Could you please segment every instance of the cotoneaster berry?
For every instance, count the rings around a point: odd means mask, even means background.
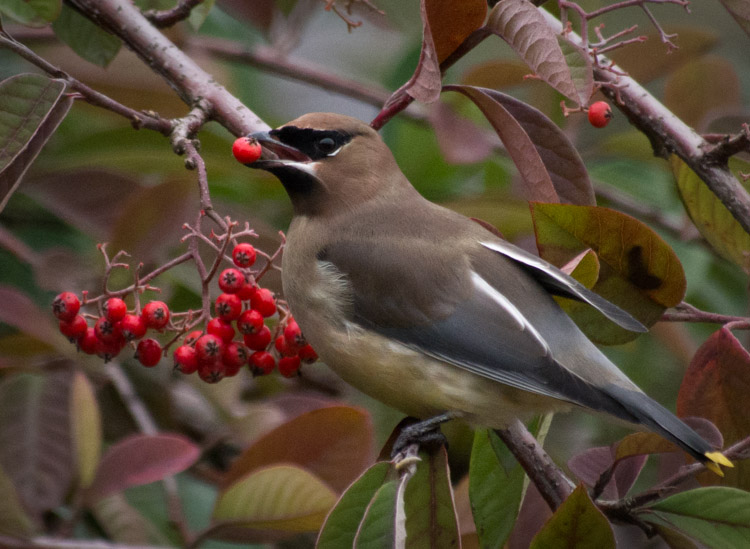
[[[94,328],[96,336],[103,342],[108,344],[112,343],[116,343],[119,339],[123,338],[120,323],[114,323],[105,317],[100,317],[96,322]]]
[[[257,291],[258,287],[254,284],[246,282],[240,290],[235,294],[243,301],[250,301]]]
[[[96,335],[94,327],[88,327],[85,333],[78,341],[78,348],[83,352],[87,354],[93,355],[98,353],[99,349],[103,347],[103,343]]]
[[[127,307],[125,303],[121,298],[114,297],[107,300],[104,305],[104,310],[106,318],[112,322],[117,322],[123,319],[127,313]]]
[[[162,348],[157,340],[149,338],[140,341],[138,344],[135,357],[146,367],[152,367],[158,364],[162,355]]]
[[[264,318],[259,312],[253,309],[248,309],[241,314],[237,321],[237,329],[243,334],[254,334],[259,332],[264,325]]]
[[[196,342],[204,333],[204,332],[200,330],[196,330],[191,332],[187,335],[183,341],[184,345],[194,346]]]
[[[217,298],[215,302],[215,312],[217,316],[228,322],[235,320],[239,317],[242,311],[242,304],[240,298],[234,294],[221,293]]]
[[[316,362],[318,359],[318,355],[310,344],[306,344],[299,350],[298,355],[302,362],[309,364]]]
[[[275,359],[272,354],[266,351],[258,351],[251,354],[248,361],[251,372],[255,376],[264,375],[268,375],[275,369],[276,363]]]
[[[241,343],[233,342],[226,346],[222,356],[222,362],[224,363],[226,370],[226,377],[231,377],[237,374],[242,366],[248,362],[249,354],[247,347]]]
[[[294,319],[290,317],[283,332],[287,345],[297,350],[304,346],[306,343],[298,324]]]
[[[608,103],[604,101],[598,101],[589,106],[588,111],[588,120],[594,127],[601,128],[606,127],[612,118],[612,112]]]
[[[247,334],[243,335],[243,340],[247,347],[255,351],[264,351],[270,343],[272,339],[272,335],[270,330],[267,326],[263,326],[260,331],[254,334]]]
[[[244,268],[250,267],[255,263],[257,255],[255,248],[250,243],[240,243],[233,248],[232,255],[233,261],[237,267]]]
[[[60,321],[59,326],[60,332],[67,337],[68,337],[71,342],[77,341],[85,335],[88,327],[87,323],[84,317],[80,315],[76,315],[70,322]]]
[[[278,365],[279,373],[283,376],[289,378],[293,377],[298,374],[301,363],[299,356],[293,356],[291,357],[283,357],[279,360]]]
[[[160,330],[167,326],[170,317],[170,313],[169,309],[165,303],[160,301],[151,301],[144,306],[142,312],[142,317],[149,328]]]
[[[224,350],[224,342],[219,338],[211,334],[205,334],[198,339],[195,344],[196,355],[199,365],[210,364],[217,360],[220,360]]]
[[[226,368],[221,359],[218,358],[210,362],[204,363],[199,363],[198,370],[198,375],[204,382],[211,383],[216,383],[222,380],[226,374]]]
[[[69,322],[77,315],[80,308],[80,301],[74,293],[70,292],[62,292],[54,298],[52,305],[53,313],[59,320]]]
[[[249,137],[240,137],[234,141],[232,148],[232,152],[236,160],[243,164],[250,164],[256,161],[260,158],[263,149],[256,139]]]
[[[221,290],[226,293],[235,294],[240,291],[245,284],[246,280],[242,272],[234,268],[228,268],[221,272],[219,276],[218,283]]]
[[[184,374],[191,374],[198,370],[198,362],[195,348],[189,345],[181,345],[175,349],[173,354],[174,364],[174,368]]]
[[[212,319],[207,323],[206,330],[207,333],[215,336],[222,340],[224,343],[228,343],[232,341],[235,335],[235,331],[231,323],[217,317]]]
[[[265,288],[259,288],[251,298],[251,308],[256,310],[261,313],[264,317],[268,317],[273,316],[276,312],[276,301],[271,291]]]
[[[142,338],[147,333],[147,326],[142,316],[131,314],[126,314],[119,323],[121,332],[124,338],[128,341],[130,341]]]

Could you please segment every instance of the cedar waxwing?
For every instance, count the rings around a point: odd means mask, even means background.
[[[365,393],[412,416],[423,419],[450,412],[477,426],[504,429],[513,418],[526,419],[533,413],[564,410],[575,405],[605,413],[657,432],[721,475],[720,465],[733,466],[725,457],[668,410],[642,392],[591,343],[551,296],[562,296],[585,302],[625,329],[641,332],[647,329],[626,312],[592,292],[551,264],[497,237],[478,223],[424,199],[402,174],[392,154],[375,130],[357,119],[336,114],[316,113],[305,115],[277,129],[252,135],[263,145],[263,158],[247,166],[269,171],[281,180],[292,202],[294,214],[287,236],[282,275],[284,295],[303,333],[325,363],[343,379]]]

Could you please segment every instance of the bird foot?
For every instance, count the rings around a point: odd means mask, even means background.
[[[394,442],[391,451],[391,458],[394,459],[411,445],[415,444],[420,447],[429,448],[438,448],[441,446],[448,446],[447,440],[440,430],[441,424],[446,422],[459,416],[457,412],[447,412],[410,425],[403,428]]]

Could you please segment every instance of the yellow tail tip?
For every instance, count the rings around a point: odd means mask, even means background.
[[[721,466],[732,468],[734,467],[733,463],[720,452],[716,451],[714,452],[708,452],[704,454],[709,461],[704,464],[709,470],[722,477],[724,476]]]

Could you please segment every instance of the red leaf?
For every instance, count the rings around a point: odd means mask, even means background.
[[[128,437],[111,446],[104,455],[101,461],[94,480],[87,492],[88,503],[93,503],[108,495],[118,492],[130,487],[154,482],[183,471],[192,465],[200,457],[200,448],[181,435],[172,434],[142,435],[138,434]]]

